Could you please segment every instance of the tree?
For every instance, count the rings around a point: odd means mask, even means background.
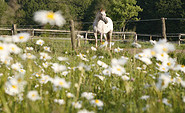
[[[109,10],[109,12],[111,15],[111,16],[114,21],[121,21],[121,22],[118,26],[119,28],[123,28],[123,32],[125,29],[126,23],[131,20],[138,20],[137,16],[139,15],[137,14],[143,10],[140,8],[141,7],[135,4],[137,3],[136,0],[113,0],[112,3],[111,10]]]
[[[4,24],[11,24],[15,23],[15,19],[16,17],[15,13],[20,7],[18,3],[17,4],[17,0],[6,0],[6,1],[8,5],[7,7],[5,3],[4,4],[6,8],[5,7],[6,11],[5,9],[4,13],[1,18],[1,23]]]
[[[4,0],[0,0],[0,16],[1,14],[0,18],[0,22],[1,24],[3,20],[2,19],[3,14],[4,15],[7,8],[7,5],[5,1]]]

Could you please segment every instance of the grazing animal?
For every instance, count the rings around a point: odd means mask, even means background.
[[[105,41],[109,40],[108,41],[108,43],[110,50],[111,48],[111,43],[113,28],[113,24],[112,20],[108,17],[106,17],[106,15],[105,10],[100,10],[97,14],[95,19],[93,23],[93,27],[94,33],[96,44],[96,49],[97,47],[97,36],[99,32],[100,34],[100,42],[102,42],[102,38],[103,36],[105,37]],[[107,33],[107,37],[106,35]]]

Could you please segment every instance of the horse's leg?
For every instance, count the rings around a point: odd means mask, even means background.
[[[94,33],[95,39],[95,45],[97,49],[97,32]]]
[[[100,33],[100,43],[102,44],[103,33]]]
[[[108,44],[111,51],[111,46],[112,36],[112,32],[111,30],[108,34]]]
[[[103,36],[104,34],[105,42],[107,42],[107,37],[105,33],[104,32]],[[107,44],[106,47],[107,49]]]

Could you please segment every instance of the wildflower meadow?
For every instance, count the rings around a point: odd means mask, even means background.
[[[100,44],[98,48],[95,48],[95,44],[90,44],[82,45],[82,47],[72,51],[71,46],[69,41],[65,41],[51,40],[47,38],[43,39],[31,39],[29,33],[24,32],[11,36],[13,37],[0,37],[0,82],[0,112],[7,113],[113,113],[141,113],[145,112],[152,113],[168,113],[172,112],[177,113],[181,113],[185,112],[185,55],[183,51],[184,45],[179,46],[171,43],[164,39],[149,43],[146,47],[144,43],[130,43],[126,44],[119,42],[112,43],[112,50],[109,50],[104,46],[108,43]],[[43,10],[35,12],[33,20],[41,24],[48,24],[60,26],[65,25],[65,20],[60,12],[44,11]]]

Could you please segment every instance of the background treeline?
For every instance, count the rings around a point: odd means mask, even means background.
[[[185,18],[185,0],[0,0],[0,25],[10,25],[14,23],[18,25],[40,25],[33,21],[33,15],[35,11],[42,10],[49,10],[56,11],[60,10],[64,16],[67,21],[66,25],[60,28],[58,28],[55,26],[51,26],[47,25],[43,26],[33,26],[36,27],[49,28],[65,29],[69,29],[68,21],[72,19],[76,22],[76,28],[80,30],[92,30],[92,23],[98,10],[101,8],[106,9],[107,14],[114,22],[114,30],[119,31],[123,31],[134,30],[140,33],[156,34],[161,32],[161,23],[160,18],[163,17],[167,18],[171,18],[171,20],[166,19],[167,32],[174,33],[185,32],[185,21],[181,18]],[[132,21],[135,20],[143,20],[143,19],[148,21]]]

